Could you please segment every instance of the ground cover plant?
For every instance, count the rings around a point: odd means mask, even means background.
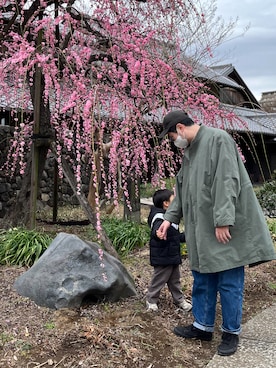
[[[52,238],[48,234],[34,230],[29,230],[22,228],[12,228],[8,230],[0,230],[0,264],[14,265],[25,266],[31,266],[43,253],[51,242]]]
[[[114,218],[106,219],[106,221],[103,221],[103,226],[108,236],[111,240],[113,245],[120,256],[124,257],[128,255],[132,251],[136,249],[144,246],[149,240],[150,231],[147,225],[138,224],[134,222],[128,221],[124,221]]]

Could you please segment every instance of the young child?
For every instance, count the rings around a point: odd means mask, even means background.
[[[157,237],[156,232],[160,226],[164,219],[164,214],[174,198],[174,193],[167,189],[163,190],[157,190],[153,196],[153,202],[154,206],[151,209],[148,219],[148,223],[151,228],[150,247],[150,264],[154,267],[154,271],[150,286],[149,286],[146,298],[146,305],[148,310],[157,311],[158,307],[157,305],[161,289],[167,284],[173,298],[174,303],[185,312],[192,310],[192,305],[186,301],[181,290],[179,265],[182,263],[180,251],[180,242],[185,242],[185,234],[179,232],[178,225],[172,223],[168,231],[166,240],[162,240]]]

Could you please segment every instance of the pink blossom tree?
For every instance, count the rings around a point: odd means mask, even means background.
[[[128,190],[129,179],[135,182],[151,177],[153,185],[158,185],[166,172],[173,176],[179,157],[170,153],[166,139],[160,145],[156,137],[163,115],[172,108],[182,108],[205,124],[223,127],[226,120],[230,125],[235,116],[221,108],[218,99],[211,95],[207,87],[194,76],[191,60],[187,56],[211,57],[212,47],[220,43],[234,24],[225,25],[214,17],[215,7],[205,13],[200,0],[189,1],[183,0],[155,0],[147,1],[129,0],[59,1],[55,0],[11,1],[0,0],[0,88],[8,106],[14,106],[13,115],[16,123],[14,139],[11,143],[9,175],[13,174],[18,164],[24,178],[22,189],[13,210],[13,223],[30,222],[30,211],[25,211],[30,197],[31,171],[33,159],[38,163],[38,183],[41,177],[49,149],[56,154],[62,176],[65,163],[70,168],[77,195],[81,195],[82,174],[81,163],[85,156],[91,175],[94,201],[93,210],[93,225],[100,233],[99,202],[99,179],[103,184],[105,196],[117,203],[119,191],[123,192],[127,203],[129,199]],[[21,119],[22,113],[31,109],[34,113],[32,120]],[[30,147],[36,147],[36,155],[30,155]],[[104,164],[104,156],[108,157],[108,170]]]

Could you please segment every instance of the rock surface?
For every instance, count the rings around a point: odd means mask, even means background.
[[[29,298],[34,301],[37,305],[48,307],[54,309],[79,307],[86,303],[95,303],[103,301],[107,301],[114,302],[120,299],[136,295],[136,291],[133,279],[120,261],[100,249],[96,243],[84,241],[75,235],[64,233],[59,233],[47,249],[35,264],[15,281],[14,287],[18,294]]]

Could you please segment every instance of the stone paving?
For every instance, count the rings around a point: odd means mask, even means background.
[[[276,368],[276,303],[257,315],[245,324],[241,333],[239,346],[237,351],[234,355],[226,357],[220,356],[217,353],[205,368]]]

